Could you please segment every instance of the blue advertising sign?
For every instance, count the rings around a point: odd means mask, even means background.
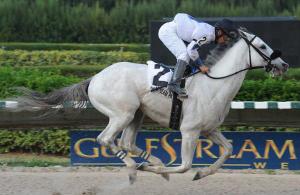
[[[300,170],[300,133],[274,132],[224,132],[224,136],[233,144],[233,154],[225,163],[223,168],[238,169],[279,169]],[[71,131],[71,165],[124,165],[120,159],[115,157],[108,149],[98,144],[96,138],[100,132],[98,131]],[[161,131],[140,131],[137,138],[137,146],[154,155],[161,159],[167,166],[175,166],[181,164],[181,156],[180,152],[181,144],[181,136],[180,132]],[[193,163],[193,167],[207,166],[215,162],[223,151],[223,148],[215,144],[210,140],[200,137],[196,148]],[[138,157],[132,156],[138,162],[144,161]]]

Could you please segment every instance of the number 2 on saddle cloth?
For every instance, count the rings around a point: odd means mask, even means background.
[[[162,76],[174,70],[174,66],[171,66],[160,63],[156,64],[155,64],[154,68],[156,69],[159,69],[163,68],[163,70],[159,72],[153,77],[153,81],[152,84],[153,86],[162,87],[167,87],[168,83],[167,81],[161,80],[160,79]],[[192,65],[188,65],[183,76],[186,76],[197,71],[199,69],[196,66]],[[185,85],[185,80],[182,80],[181,85],[182,89]],[[154,89],[151,91],[155,91],[155,87]]]

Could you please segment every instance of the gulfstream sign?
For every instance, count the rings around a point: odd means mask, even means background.
[[[229,139],[233,145],[233,155],[226,162],[223,168],[240,169],[250,168],[257,169],[281,169],[300,170],[300,133],[268,132],[224,132],[225,137]],[[121,161],[113,156],[110,151],[96,142],[96,138],[100,131],[71,131],[71,165],[124,165]],[[181,137],[180,132],[158,131],[140,131],[137,140],[137,145],[141,148],[161,159],[166,165],[171,166],[177,165],[181,163],[180,147],[181,145]],[[222,154],[223,148],[200,136],[195,152],[193,162],[193,166],[207,166],[216,161],[218,157]],[[143,162],[140,158],[133,156],[137,162]]]

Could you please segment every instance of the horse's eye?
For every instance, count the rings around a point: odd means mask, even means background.
[[[259,47],[262,49],[266,49],[266,44],[265,46],[264,44]]]

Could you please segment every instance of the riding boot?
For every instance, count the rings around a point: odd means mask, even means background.
[[[181,82],[181,78],[182,78],[185,71],[186,67],[188,64],[188,63],[182,60],[178,60],[173,74],[170,82],[168,87],[170,91],[177,93],[179,97],[183,98],[187,98],[188,96],[185,89],[180,87]]]

